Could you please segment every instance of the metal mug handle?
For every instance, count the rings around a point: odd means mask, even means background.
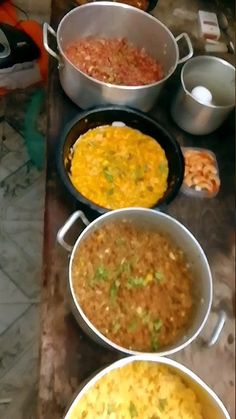
[[[52,27],[47,23],[44,23],[43,28],[43,41],[44,47],[49,54],[53,57],[58,60],[59,64],[60,62],[60,58],[58,54],[53,50],[50,47],[48,43],[48,32],[50,32],[56,39],[56,33]]]
[[[178,60],[178,64],[183,63],[193,56],[193,52],[194,54],[192,43],[188,34],[186,33],[182,33],[175,38],[175,39],[177,43],[183,38],[184,38],[187,44],[189,51],[187,55]]]
[[[73,250],[73,246],[70,245],[66,242],[64,238],[66,234],[67,234],[69,230],[78,219],[81,219],[82,221],[86,226],[90,224],[90,222],[86,217],[83,212],[78,210],[79,211],[75,211],[68,219],[65,223],[59,230],[57,234],[57,242],[65,249],[69,252],[71,252]]]

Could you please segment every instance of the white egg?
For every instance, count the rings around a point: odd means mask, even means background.
[[[202,86],[197,86],[193,88],[191,92],[192,96],[198,101],[205,104],[210,104],[212,100],[212,95],[210,91],[206,87]]]

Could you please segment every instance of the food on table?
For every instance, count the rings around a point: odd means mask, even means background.
[[[124,3],[140,9],[146,11],[148,7],[149,1],[147,0],[119,0],[119,3]]]
[[[198,192],[202,191],[206,191],[210,194],[215,194],[219,189],[220,185],[220,181],[217,168],[215,159],[212,154],[207,151],[203,150],[190,149],[184,151],[185,166],[184,183],[187,187],[192,188]]]
[[[111,371],[98,380],[82,397],[71,412],[68,419],[96,419],[100,418],[133,419],[204,419],[204,414],[203,407],[198,400],[197,396],[193,390],[178,374],[166,366],[144,361],[137,361]]]
[[[122,3],[127,4],[145,11],[148,9],[149,1],[147,0],[116,0],[120,3]],[[76,0],[76,2],[80,5],[85,4],[91,2],[91,0]]]
[[[150,207],[156,204],[163,196],[167,188],[168,168],[168,162],[163,149],[153,138],[144,134],[137,130],[124,126],[101,126],[90,130],[81,135],[74,145],[71,154],[70,179],[76,189],[85,197],[96,204],[109,209],[115,209],[124,207],[135,206]]]
[[[177,247],[167,235],[156,231],[142,228],[125,219],[118,222],[110,222],[94,231],[82,241],[74,256],[72,264],[72,279],[73,289],[77,300],[87,317],[100,332],[112,341],[121,346],[132,350],[152,352],[174,343],[184,334],[190,322],[193,309],[192,286],[192,277],[189,266],[181,249]]]
[[[144,48],[140,48],[136,47],[126,39],[120,38],[111,39],[96,37],[87,37],[74,42],[67,46],[65,53],[68,59],[79,69],[88,75],[98,80],[116,85],[137,86],[145,85],[157,82],[165,76],[161,65],[155,59],[145,52]]]

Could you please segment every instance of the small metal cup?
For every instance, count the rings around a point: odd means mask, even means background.
[[[183,66],[181,73],[181,84],[176,96],[173,101],[171,108],[171,113],[173,118],[177,125],[185,131],[192,134],[199,135],[209,134],[217,129],[221,125],[235,105],[235,68],[226,61],[217,57],[209,56],[199,56],[191,59]],[[195,86],[204,86],[212,93],[212,100],[209,104],[197,100],[191,93]]]

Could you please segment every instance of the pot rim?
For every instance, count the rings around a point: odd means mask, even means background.
[[[189,96],[196,102],[207,107],[207,108],[224,110],[234,108],[235,104],[235,102],[229,105],[214,105],[210,103],[205,103],[201,101],[196,99],[186,87],[184,79],[184,73],[186,70],[187,66],[192,64],[194,62],[203,60],[201,59],[206,59],[219,62],[224,65],[231,68],[234,72],[235,74],[235,70],[234,66],[227,61],[219,57],[207,55],[200,55],[191,58],[185,63],[184,64],[181,70],[181,81],[182,87],[185,93]]]
[[[126,4],[117,2],[107,1],[97,1],[85,4],[84,4],[75,8],[70,11],[63,17],[58,26],[56,35],[57,37],[57,43],[60,54],[62,55],[64,60],[76,70],[83,76],[92,82],[96,84],[97,83],[102,86],[107,88],[111,88],[117,90],[139,90],[152,88],[159,85],[167,80],[174,72],[178,64],[179,58],[179,51],[176,40],[174,36],[170,30],[163,23],[153,16],[133,6]],[[101,7],[106,6],[129,9],[141,14],[147,18],[154,21],[164,28],[172,40],[175,47],[176,55],[175,64],[170,68],[168,73],[165,77],[158,81],[150,84],[134,86],[122,85],[117,85],[109,83],[104,82],[96,79],[88,75],[75,66],[67,57],[64,52],[61,46],[60,37],[60,32],[67,19],[74,13],[76,13],[78,9],[83,9],[91,7]]]
[[[83,320],[96,336],[108,346],[111,348],[128,355],[151,355],[156,354],[160,356],[169,356],[179,351],[188,346],[191,342],[195,340],[202,330],[208,318],[212,304],[213,292],[212,276],[207,258],[202,248],[197,240],[189,230],[181,223],[171,216],[164,213],[155,211],[156,210],[137,207],[133,207],[129,208],[126,208],[114,210],[101,215],[89,224],[78,237],[74,245],[70,256],[69,269],[69,285],[74,304],[79,314]],[[88,318],[82,309],[78,301],[77,300],[74,292],[72,276],[72,266],[75,253],[84,236],[97,222],[114,216],[118,213],[124,213],[135,212],[133,211],[141,213],[146,212],[155,214],[155,216],[168,219],[170,223],[177,224],[194,243],[198,249],[204,261],[207,268],[210,292],[210,295],[206,312],[202,322],[196,331],[183,343],[170,349],[158,351],[154,353],[152,352],[144,352],[132,350],[121,346],[115,343],[109,339],[98,330]]]
[[[93,375],[91,379],[81,388],[79,390],[67,411],[64,418],[68,419],[70,414],[74,407],[91,387],[104,376],[110,372],[117,369],[129,364],[139,361],[154,362],[154,363],[166,365],[167,367],[171,367],[175,368],[178,372],[182,372],[191,380],[196,383],[214,400],[221,411],[225,415],[225,419],[230,419],[230,416],[226,408],[221,400],[213,390],[196,374],[191,370],[180,363],[174,360],[164,357],[159,356],[154,354],[142,354],[123,358],[119,360],[114,362]]]

